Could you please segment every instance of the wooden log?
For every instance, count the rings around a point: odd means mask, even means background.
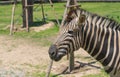
[[[26,31],[28,32],[29,31],[28,20],[28,8],[25,8],[26,20],[26,25],[25,23],[26,27]],[[27,6],[27,0],[25,0],[25,6]]]
[[[22,28],[25,28],[26,26],[26,17],[25,4],[25,0],[22,0],[22,21],[23,23]]]
[[[0,1],[0,5],[9,4],[13,4],[15,2],[13,1]]]
[[[48,68],[46,75],[46,77],[50,77],[50,73],[52,68],[53,62],[53,60],[51,60],[49,65]]]
[[[70,5],[68,6],[72,6],[77,5],[77,1],[75,0],[70,0]],[[74,7],[70,7],[70,10],[74,9]]]
[[[14,24],[14,20],[15,10],[17,0],[14,0],[14,3],[12,9],[12,13],[11,22],[10,31],[10,35],[14,34],[13,33]]]
[[[25,6],[27,9],[29,7],[40,6],[40,4],[33,4],[35,5],[29,5]],[[52,6],[49,4],[44,4],[47,5]]]
[[[61,27],[62,27],[65,21],[68,9],[67,7],[66,7],[64,13],[63,18],[61,23]],[[70,0],[67,0],[67,2],[66,6],[67,6],[69,6],[70,2]]]
[[[26,26],[26,30],[29,31],[29,27],[33,22],[33,7],[25,7],[29,5],[33,6],[33,0],[22,0],[22,6],[23,10],[22,8],[23,12],[23,26],[21,27],[25,28]]]
[[[70,52],[69,55],[69,65],[68,72],[71,72],[74,68],[74,52]],[[61,28],[63,26],[66,18],[67,14],[68,11],[73,9],[75,7],[68,7],[70,8],[66,7],[64,13],[61,25]],[[77,1],[76,3],[76,0],[67,0],[67,2],[66,6],[72,6],[76,5]]]
[[[26,8],[36,6],[34,5],[27,5],[25,6]]]
[[[28,11],[28,28],[33,22],[33,7],[30,7],[26,8]],[[33,0],[28,0],[27,3],[27,5],[33,5]]]
[[[65,7],[69,8],[76,7],[80,7],[82,5],[70,5]]]
[[[43,4],[41,1],[41,6],[42,12],[43,20],[44,24],[46,22],[45,17]]]

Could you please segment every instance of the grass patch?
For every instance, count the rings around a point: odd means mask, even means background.
[[[112,18],[120,22],[120,9],[119,7],[120,3],[111,3],[113,2],[109,3],[99,2],[100,3],[94,2],[95,3],[90,3],[86,2],[88,3],[78,3],[82,5],[82,9],[83,8],[89,11],[100,15],[105,16],[114,17]],[[0,29],[10,24],[11,16],[12,5],[0,5]],[[44,4],[44,8],[46,20],[49,21],[55,21],[56,18],[50,5],[48,4]],[[17,25],[21,25],[22,23],[22,6],[21,4],[17,4],[15,12],[15,23],[17,23]],[[59,20],[62,20],[63,12],[64,14],[64,9],[65,9],[63,5],[67,4],[65,3],[55,3],[54,6],[56,14]],[[42,10],[40,6],[38,7],[39,6],[34,6],[34,14],[33,12],[34,17],[33,18],[34,22],[42,22],[42,14],[41,10]],[[34,27],[34,24],[33,25]]]
[[[90,74],[92,75],[82,76],[83,77],[109,77],[109,75],[103,70],[101,70],[100,74],[94,74],[96,75]]]
[[[1,8],[0,13],[0,29],[1,29],[10,24],[11,22],[12,5],[0,5],[0,10]],[[44,8],[46,20],[46,22],[53,21],[57,21],[54,19],[56,19],[54,15],[53,11],[50,5],[46,4],[44,4]],[[43,17],[42,16],[42,11],[41,6],[37,7],[39,6],[34,6],[33,8],[34,12],[33,10],[33,17],[34,15],[33,20],[35,22],[42,22]],[[15,24],[20,25],[22,24],[22,5],[21,4],[17,4],[15,12]],[[62,6],[66,3],[58,3],[53,5],[56,5],[54,6],[55,10],[56,13],[59,20],[63,19],[62,18],[62,16],[64,12],[64,6]],[[36,24],[32,24],[32,26],[36,26]]]
[[[110,76],[106,73],[105,72],[104,70],[101,70],[101,73],[93,75],[94,74],[83,76],[81,77],[108,77]],[[46,75],[46,73],[44,72],[36,72],[31,75],[34,77],[45,77]],[[63,77],[61,76],[57,76],[53,74],[51,74],[50,77]]]
[[[30,32],[24,32],[26,31],[20,32],[16,32],[14,35],[15,38],[24,38],[33,40],[33,41],[38,43],[42,45],[43,46],[48,46],[49,45],[53,42],[52,37],[56,36],[58,32],[59,28],[56,26],[55,26],[51,28],[43,31],[37,32],[32,31]]]
[[[50,28],[39,32],[32,31],[28,32],[24,31],[19,32],[15,32],[13,36],[12,37],[16,39],[19,38],[30,39],[30,40],[35,42],[43,46],[48,46],[53,42],[52,38],[54,38],[57,34],[59,30],[59,27],[58,26],[54,26]],[[0,34],[1,36],[4,35],[9,35],[9,30],[0,30]]]
[[[89,2],[85,3],[78,3],[82,5],[82,9],[83,8],[91,12],[96,13],[103,16],[107,16],[111,17],[117,21],[120,22],[120,9],[119,7],[120,3],[106,3],[102,2],[96,3],[98,2],[92,3],[88,3]],[[41,43],[41,41],[43,46],[50,45],[51,43],[51,42],[50,38],[56,35],[57,32],[58,34],[58,27],[55,26],[55,27],[48,29],[44,31],[38,32],[31,31],[28,33],[25,31],[20,32],[16,32],[13,37],[19,38],[17,37],[24,38],[28,38],[33,39],[40,43]],[[1,8],[0,13],[0,35],[9,35],[9,30],[4,30],[2,29],[6,27],[6,26],[10,24],[11,17],[11,13],[12,5],[0,5],[0,10]],[[40,26],[40,24],[43,24],[42,19],[42,14],[41,9],[42,11],[41,7],[34,6],[34,11],[33,16],[34,14],[33,21],[34,19],[34,24],[31,25],[33,26]],[[46,20],[47,22],[52,21],[56,22],[55,21],[55,16],[52,9],[50,8],[52,7],[47,4],[44,4],[44,8]],[[22,8],[21,4],[17,4],[17,6],[15,12],[15,24],[18,26],[22,25]],[[64,9],[65,9],[63,5],[67,3],[55,3],[54,5],[55,11],[59,20],[62,20],[63,12],[64,14]]]
[[[36,72],[32,74],[32,77],[46,77],[46,73],[44,72],[40,73],[42,72]],[[60,77],[62,76],[57,76],[53,74],[50,74],[50,77]]]
[[[114,19],[119,22],[120,22],[120,3],[110,3],[98,2],[100,3],[94,2],[96,3],[78,3],[82,5],[82,9],[83,8],[91,12],[104,16],[109,16],[109,17]],[[58,32],[58,29],[60,29],[56,26],[53,27],[44,31],[37,32],[31,31],[29,33],[25,31],[20,32],[16,32],[13,36],[15,38],[23,38],[30,39],[34,40],[34,41],[39,43],[44,46],[46,46],[50,45],[52,41],[55,41],[50,39],[55,36]],[[3,28],[10,24],[11,18],[11,13],[12,5],[0,5],[0,35],[9,35],[9,30],[3,30]],[[41,7],[34,7],[34,16],[33,18],[34,22],[41,22],[41,23],[36,23],[31,26],[37,26],[35,25],[39,26],[42,23],[42,16]],[[20,25],[22,25],[22,8],[21,4],[18,4],[15,11],[15,24],[19,26]],[[50,6],[47,4],[45,4],[44,8],[46,20],[47,22],[51,21],[55,21],[55,17],[53,11],[51,10],[51,6]],[[55,3],[54,5],[56,14],[57,14],[59,20],[62,20],[62,16],[64,12],[64,8],[65,9],[63,5],[66,3]],[[92,75],[82,76],[85,77],[110,77],[102,70],[100,74]],[[31,77],[45,77],[45,72],[36,72],[32,74],[33,76]],[[49,77],[58,77],[53,75],[55,74],[53,74]],[[32,67],[39,68],[38,66],[33,66],[29,65]]]
[[[0,30],[0,35],[8,35],[9,34],[9,30]]]

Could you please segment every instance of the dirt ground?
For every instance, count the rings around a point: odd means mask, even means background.
[[[14,38],[11,36],[0,36],[0,77],[34,77],[31,74],[34,72],[41,72],[45,71],[46,72],[50,60],[48,54],[48,48],[50,47],[43,47],[38,44],[37,43],[27,39],[22,39]],[[80,67],[79,69],[73,71],[72,74],[62,74],[59,76],[68,77],[81,77],[85,75],[92,74],[96,74],[100,72],[100,69],[95,66],[99,66],[101,67],[98,62],[91,65],[85,65],[84,67]],[[68,65],[68,61],[65,56],[61,61],[57,62],[54,62],[51,73],[56,74],[60,74]],[[84,63],[86,63],[96,61],[92,58],[90,58],[90,56],[83,50],[81,49],[75,52],[75,60]],[[79,63],[74,63],[77,65],[79,65]]]

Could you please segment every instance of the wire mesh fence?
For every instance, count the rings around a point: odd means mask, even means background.
[[[120,9],[119,7],[120,3],[103,3],[105,2],[97,3],[91,3],[87,2],[83,3],[80,2],[79,4],[83,5],[80,7],[83,8],[93,13],[97,13],[96,14],[108,17],[112,19],[114,19],[119,22],[120,22]],[[12,9],[12,4],[10,5],[0,5],[0,29],[1,29],[9,25],[10,25]],[[41,5],[39,4],[34,4],[35,6],[33,8],[33,22],[34,20],[33,26],[41,26],[39,25],[43,24],[43,19]],[[45,18],[47,22],[52,21],[56,22],[55,17],[55,16],[49,3],[44,3],[43,6],[44,4]],[[15,14],[15,22],[14,20],[15,25],[21,26],[22,24],[22,7],[21,3],[18,3],[16,7]],[[65,7],[63,6],[67,3],[54,3],[54,6],[56,14],[59,20],[60,21],[61,21],[63,17],[62,18],[64,11]]]

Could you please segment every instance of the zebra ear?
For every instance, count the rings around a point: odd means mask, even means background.
[[[79,24],[82,24],[85,20],[86,17],[83,13],[81,16],[80,14],[79,20]]]
[[[65,20],[68,22],[69,22],[76,17],[76,12],[75,14],[76,9],[73,9],[69,11]]]

